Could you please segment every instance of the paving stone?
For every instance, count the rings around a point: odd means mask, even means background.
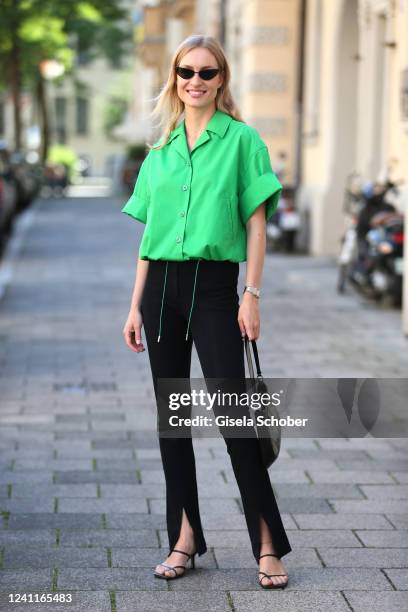
[[[131,471],[113,470],[100,470],[96,471],[60,471],[55,472],[55,484],[84,483],[134,483],[138,483],[139,481],[136,470]]]
[[[10,529],[22,530],[26,530],[46,528],[98,528],[102,527],[102,515],[89,513],[81,514],[64,513],[58,512],[59,513],[15,514],[10,515],[8,523]]]
[[[149,498],[160,498],[165,496],[165,487],[160,485],[127,484],[104,484],[102,483],[100,487],[101,495],[102,498],[107,497],[112,498],[121,497],[138,498],[142,497]]]
[[[297,512],[301,513],[324,514],[324,513],[331,514],[334,512],[328,500],[321,498],[315,498],[317,499],[302,497],[292,497],[290,498],[279,498],[278,505],[280,513],[286,512],[287,513],[293,513]]]
[[[408,530],[388,531],[361,531],[357,530],[355,533],[361,540],[365,546],[372,547],[388,548],[393,547],[398,547],[396,548],[404,547],[408,548]],[[407,551],[407,558],[408,556],[408,549]]]
[[[397,501],[393,500],[344,500],[328,499],[335,512],[358,513],[366,513],[368,514],[373,513],[377,514],[396,513],[403,513],[408,512],[408,501],[402,500]]]
[[[406,548],[382,548],[377,549],[367,548],[358,549],[324,548],[319,548],[318,552],[326,567],[356,567],[395,568],[408,567],[408,553]]]
[[[0,545],[5,546],[23,544],[40,544],[51,545],[55,543],[56,539],[56,534],[54,530],[50,529],[31,529],[27,530],[13,529],[6,529],[1,531],[0,532]]]
[[[108,562],[106,549],[100,548],[84,548],[62,547],[43,547],[22,545],[5,549],[3,565],[5,569],[14,568],[41,568],[64,567],[81,567],[85,568],[108,567]]]
[[[20,458],[21,460],[28,459],[38,460],[43,459],[53,459],[54,455],[54,451],[50,445],[49,448],[44,448],[44,444],[40,448],[34,448],[21,446],[12,450],[4,451],[0,451],[0,456],[11,460],[12,459],[18,461]],[[30,466],[26,469],[31,469]]]
[[[338,449],[343,451],[343,458],[345,451],[359,449],[371,451],[375,449],[377,451],[385,450],[386,451],[390,449],[385,439],[363,438],[352,438],[348,439],[328,438],[327,439],[319,438],[319,446],[323,449]]]
[[[141,482],[144,484],[156,484],[165,485],[165,479],[163,469],[159,470],[141,470]]]
[[[339,469],[368,471],[372,470],[385,471],[408,471],[408,460],[392,459],[388,460],[382,460],[378,462],[373,460],[361,461],[337,460],[336,463]]]
[[[359,592],[346,590],[343,592],[346,599],[354,611],[355,612],[367,612],[368,609],[371,612],[399,612],[408,607],[408,592],[386,591],[376,591],[374,598],[371,592]]]
[[[387,513],[385,516],[391,523],[396,529],[408,529],[408,513]]]
[[[65,600],[57,603],[55,601],[47,603],[35,603],[35,610],[42,612],[53,612],[61,607],[66,612],[83,612],[83,610],[93,610],[99,612],[111,612],[111,605],[109,592],[97,591],[91,592],[73,592],[57,593],[58,596],[65,595],[69,595],[73,599],[69,602]],[[28,603],[24,603],[19,604],[15,603],[9,604],[9,599],[6,594],[0,594],[0,609],[4,612],[26,612]],[[37,593],[38,597],[41,598],[41,593]]]
[[[295,488],[290,484],[277,484],[273,486],[279,498],[289,498],[293,497],[300,498],[344,498],[342,499],[354,498],[365,499],[357,487],[351,484],[343,484],[339,483],[333,484],[303,484],[299,483]]]
[[[33,484],[36,483],[52,483],[52,472],[48,470],[29,470],[25,471],[21,470],[22,471],[8,471],[0,472],[0,483],[6,484],[21,483]]]
[[[386,529],[393,530],[393,525],[382,514],[371,514],[367,515],[361,514],[337,514],[333,513],[331,514],[293,514],[293,517],[300,529]]]
[[[97,496],[97,488],[96,484],[61,484],[57,485],[39,484],[33,486],[28,484],[15,484],[12,488],[12,498],[35,497],[43,498],[46,497],[70,497],[93,498]]]
[[[382,486],[368,485],[360,487],[365,496],[369,499],[382,500],[384,499],[389,500],[397,499],[395,500],[408,500],[408,485],[398,484],[400,485],[386,485]]]
[[[148,507],[145,499],[131,498],[121,498],[117,497],[111,498],[90,499],[84,498],[68,498],[60,497],[58,508],[61,512],[89,513],[122,512],[148,512]]]
[[[88,452],[88,453],[92,451],[92,446],[90,440],[81,440],[76,438],[72,439],[59,439],[55,440],[53,444],[53,448],[57,451],[59,457],[67,453],[72,453],[77,457],[75,458],[80,458],[83,452]]]
[[[314,483],[333,483],[366,484],[395,484],[392,476],[385,471],[365,471],[343,470],[308,470],[308,474]]]
[[[57,459],[41,457],[41,458],[26,457],[24,458],[16,459],[14,466],[14,470],[26,470],[49,469],[53,471],[61,471],[68,470],[66,471],[79,470],[92,470],[92,463],[91,459]]]
[[[85,573],[82,569],[68,568],[59,570],[58,585],[59,589],[92,590],[98,590],[102,589],[115,590],[133,590],[152,591],[157,590],[167,591],[167,581],[162,579],[155,578],[151,569],[137,568],[111,568],[107,569],[89,568]]]
[[[190,593],[176,592],[156,592],[152,593],[146,592],[131,592],[121,591],[116,593],[116,608],[117,612],[157,612],[157,610],[165,610],[169,612],[178,612],[194,609],[195,612],[231,612],[226,593],[209,593],[203,590],[193,598]]]
[[[81,459],[91,459],[95,458],[100,459],[133,459],[133,451],[130,449],[90,449],[76,450],[70,448],[58,451],[58,458],[63,459],[70,459],[74,458]]]
[[[396,590],[408,590],[408,569],[385,569],[384,571],[391,581],[394,586]]]
[[[27,497],[29,498],[9,499],[0,498],[0,511],[6,511],[18,513],[37,513],[52,512],[54,507],[54,500],[41,498]]]
[[[132,530],[106,529],[89,529],[77,530],[61,529],[60,536],[60,546],[117,546],[121,547],[134,546],[139,546],[148,548],[153,547],[158,547],[158,540],[155,531],[146,529]]]
[[[92,440],[92,448],[95,449],[137,449],[137,442],[133,440],[115,439],[108,439],[104,438],[102,439]]]
[[[105,513],[106,526],[107,528],[124,529],[162,529],[166,528],[166,516],[159,514],[131,513],[124,514],[120,513]]]
[[[11,569],[9,570],[0,570],[0,591],[16,592],[18,593],[39,590],[47,592],[51,592],[52,582],[52,569]]]
[[[274,608],[284,612],[326,612],[329,610],[332,612],[349,612],[350,608],[340,593],[336,592],[324,591],[305,592],[297,591],[289,591],[289,585],[282,591],[279,590],[273,591],[273,596]],[[272,609],[271,602],[271,592],[265,590],[259,593],[231,590],[230,592],[235,612],[246,612],[249,610],[255,610],[258,612],[268,612]]]
[[[354,547],[360,548],[362,545],[352,530],[347,530],[328,529],[324,530],[299,530],[287,531],[289,540],[291,544],[292,548],[315,547],[332,547],[336,546],[345,548]]]
[[[307,458],[330,459],[344,459],[344,450],[329,449],[325,450],[313,448],[288,448],[289,456],[295,458]],[[347,449],[347,455],[348,459],[358,460],[356,459],[366,460],[367,456],[366,452],[362,450],[353,450]]]

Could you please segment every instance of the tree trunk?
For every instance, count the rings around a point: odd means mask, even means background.
[[[41,151],[40,155],[43,163],[46,161],[48,153],[50,136],[49,132],[48,113],[48,109],[47,105],[46,94],[45,81],[40,73],[38,74],[37,89],[37,97],[39,109],[41,126]]]
[[[22,130],[21,113],[21,75],[20,52],[20,48],[18,36],[18,25],[17,12],[16,15],[16,22],[13,24],[11,36],[12,40],[12,45],[10,53],[10,77],[12,98],[13,102],[14,118],[14,141],[15,149],[17,150],[21,149],[22,139],[21,134]]]

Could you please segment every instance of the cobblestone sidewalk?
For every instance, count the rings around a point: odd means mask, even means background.
[[[147,352],[137,356],[126,348],[121,335],[133,284],[140,225],[120,213],[121,202],[102,198],[37,201],[32,223],[14,267],[14,275],[0,306],[0,610],[19,612],[26,609],[107,612],[178,610],[246,612],[267,610],[384,612],[408,607],[408,451],[406,439],[284,439],[280,459],[269,471],[293,552],[283,558],[289,574],[289,586],[283,591],[262,591],[257,584],[257,567],[253,559],[237,487],[222,439],[195,440],[202,519],[209,551],[197,561],[198,569],[179,581],[155,580],[151,571],[167,551],[164,484],[155,428],[156,420]],[[359,376],[405,377],[408,370],[407,342],[402,336],[399,311],[380,310],[351,293],[343,297],[335,295],[335,264],[328,258],[267,256],[264,274],[260,347],[263,370],[269,376]],[[72,604],[7,604],[9,593],[72,593]],[[202,376],[195,353],[191,376]]]

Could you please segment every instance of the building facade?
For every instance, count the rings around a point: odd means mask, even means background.
[[[153,99],[166,80],[171,57],[179,43],[186,37],[193,33],[213,35],[223,44],[232,68],[232,92],[245,120],[259,130],[269,147],[272,160],[281,152],[285,153],[288,160],[286,183],[295,187],[299,175],[297,145],[299,141],[300,113],[298,102],[299,77],[301,69],[299,46],[302,2],[298,0],[229,1],[223,0],[172,0],[152,2],[139,2],[138,6],[143,9],[143,33],[136,51],[144,66],[151,70],[151,77],[146,84],[139,75],[138,81],[144,90],[142,97]],[[148,122],[148,116],[144,115],[143,120]]]
[[[400,196],[396,203],[398,209],[406,213],[408,209],[408,52],[408,1],[401,0],[308,0],[306,13],[304,106],[301,150],[303,171],[298,192],[298,205],[310,222],[309,251],[314,254],[337,255],[339,248],[339,241],[344,229],[343,197],[348,175],[355,171],[365,180],[382,181],[387,177],[400,182]],[[403,331],[408,335],[408,286],[404,283]],[[408,239],[405,231],[405,253],[408,253]],[[405,280],[408,273],[405,255]]]
[[[147,84],[140,85],[149,89],[145,97],[153,99],[166,79],[170,57],[181,40],[191,33],[206,33],[217,37],[224,47],[232,68],[232,92],[246,121],[257,128],[268,145],[273,166],[279,154],[283,152],[287,160],[285,185],[295,188],[297,205],[303,220],[298,246],[310,254],[337,256],[345,227],[344,194],[349,175],[357,172],[365,180],[383,180],[387,177],[400,181],[400,196],[396,206],[402,211],[408,208],[408,0],[195,0],[139,1],[144,14],[144,34],[136,54],[152,72]],[[408,335],[408,285],[404,285],[403,329]],[[404,251],[408,252],[408,236]]]

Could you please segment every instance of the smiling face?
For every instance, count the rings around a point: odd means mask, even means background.
[[[192,78],[188,79],[184,79],[177,75],[177,79],[176,83],[178,96],[186,106],[203,108],[213,106],[219,88],[223,81],[221,73],[218,73],[215,77],[210,80],[204,80],[200,78],[199,74],[194,74]],[[217,61],[213,54],[207,49],[202,47],[198,47],[189,51],[180,61],[179,66],[185,68],[190,68],[197,72],[203,69],[212,68],[219,68]]]

